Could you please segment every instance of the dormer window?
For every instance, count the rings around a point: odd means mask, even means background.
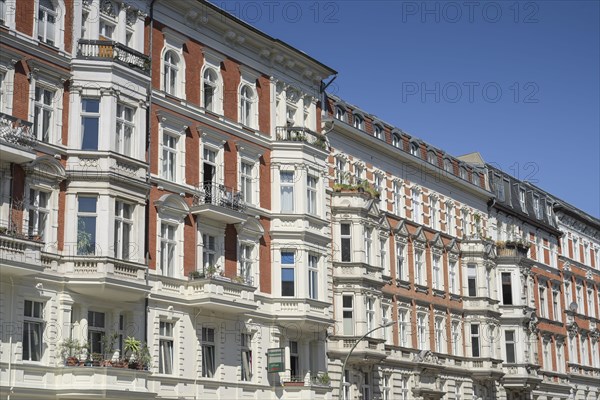
[[[464,167],[460,167],[460,177],[463,179],[467,180],[468,177],[468,173],[466,168]]]
[[[378,125],[374,125],[373,130],[373,134],[375,138],[382,140],[384,140],[383,128],[382,127]]]
[[[347,116],[346,117],[346,112],[342,107],[338,106],[336,106],[335,111],[335,118],[341,121],[346,122]]]
[[[449,173],[453,173],[453,167],[452,162],[450,159],[446,158],[444,160],[444,170]]]
[[[437,165],[437,154],[434,152],[436,151],[428,151],[428,162],[432,164]]]
[[[358,114],[354,114],[353,117],[353,126],[358,129],[363,130],[364,128],[364,122],[363,118],[359,115]]]
[[[399,133],[394,132],[392,135],[392,145],[397,148],[401,148],[402,147],[401,142],[402,144],[401,138]]]
[[[420,156],[419,152],[420,148],[419,144],[416,142],[412,142],[410,146],[410,154],[417,157],[421,157]]]

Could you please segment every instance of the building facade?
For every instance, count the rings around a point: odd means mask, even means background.
[[[337,73],[331,68],[204,1],[0,0],[0,398],[39,398],[324,399],[480,399],[599,400],[600,222],[529,183],[521,182],[485,163],[476,153],[457,158],[323,91],[324,81]],[[281,349],[278,367],[267,355],[269,349]]]

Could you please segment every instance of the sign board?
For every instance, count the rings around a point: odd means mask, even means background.
[[[267,349],[268,373],[284,372],[285,368],[285,348],[272,348],[273,349]]]

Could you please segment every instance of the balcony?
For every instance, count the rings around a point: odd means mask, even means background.
[[[373,365],[379,363],[388,357],[388,354],[385,350],[384,340],[370,337],[360,341],[350,356],[349,363],[355,365]],[[345,358],[360,337],[361,336],[329,336],[328,352],[334,357]]]
[[[308,128],[287,126],[276,127],[276,141],[287,142],[305,143],[322,150],[327,150],[327,145],[324,136],[312,131]]]
[[[94,40],[80,39],[78,45],[77,58],[89,60],[111,60],[132,69],[138,70],[144,74],[148,75],[150,71],[151,61],[149,57],[120,43],[108,40]]]
[[[35,160],[36,156],[35,151],[32,149],[37,141],[33,134],[32,123],[22,120],[6,114],[0,113],[0,160],[5,162],[24,163]]]
[[[70,290],[88,296],[92,296],[104,300],[109,299],[113,301],[135,301],[144,298],[149,289],[145,279],[147,268],[144,264],[105,257],[93,256],[81,256],[65,256],[58,272],[63,272],[66,277],[66,285]]]
[[[473,377],[480,380],[497,380],[501,378],[504,374],[499,360],[486,358],[470,359],[467,363]]]
[[[26,228],[18,226],[9,221],[0,220],[0,257],[2,268],[2,275],[10,275],[19,276],[35,274],[42,272],[44,268],[41,262],[41,254],[44,244],[39,237],[30,235]]]
[[[281,322],[287,322],[301,327],[305,327],[318,325],[329,324],[333,322],[329,303],[317,300],[302,298],[293,298],[283,298],[273,299],[267,298],[261,299],[265,305],[269,308],[271,314],[277,316],[277,320]]]
[[[542,381],[542,377],[538,373],[539,365],[529,364],[503,363],[503,369],[506,374],[505,374],[502,380],[504,387],[508,389],[515,390],[527,389],[530,390],[537,388]]]
[[[234,224],[246,221],[247,217],[245,213],[245,205],[240,192],[222,185],[213,183],[200,183],[196,185],[196,189],[191,210],[192,214],[229,224]]]
[[[66,367],[57,367],[53,368],[46,365],[30,364],[14,364],[13,369],[13,380],[16,398],[36,398],[61,397],[66,393],[76,393],[78,398],[101,398],[108,399],[127,398],[131,400],[152,399],[156,398],[156,393],[151,391],[150,372],[124,368],[102,367],[82,367],[78,368]],[[6,368],[2,368],[0,377],[3,382],[10,382]]]

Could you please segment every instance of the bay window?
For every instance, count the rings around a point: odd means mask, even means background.
[[[114,252],[115,258],[129,260],[133,227],[133,205],[122,201],[115,201],[115,221],[114,244]]]
[[[96,212],[97,206],[97,197],[89,197],[79,196],[78,201],[77,226],[78,226],[77,237],[77,255],[90,255],[95,254],[96,240],[96,220],[97,216]]]

